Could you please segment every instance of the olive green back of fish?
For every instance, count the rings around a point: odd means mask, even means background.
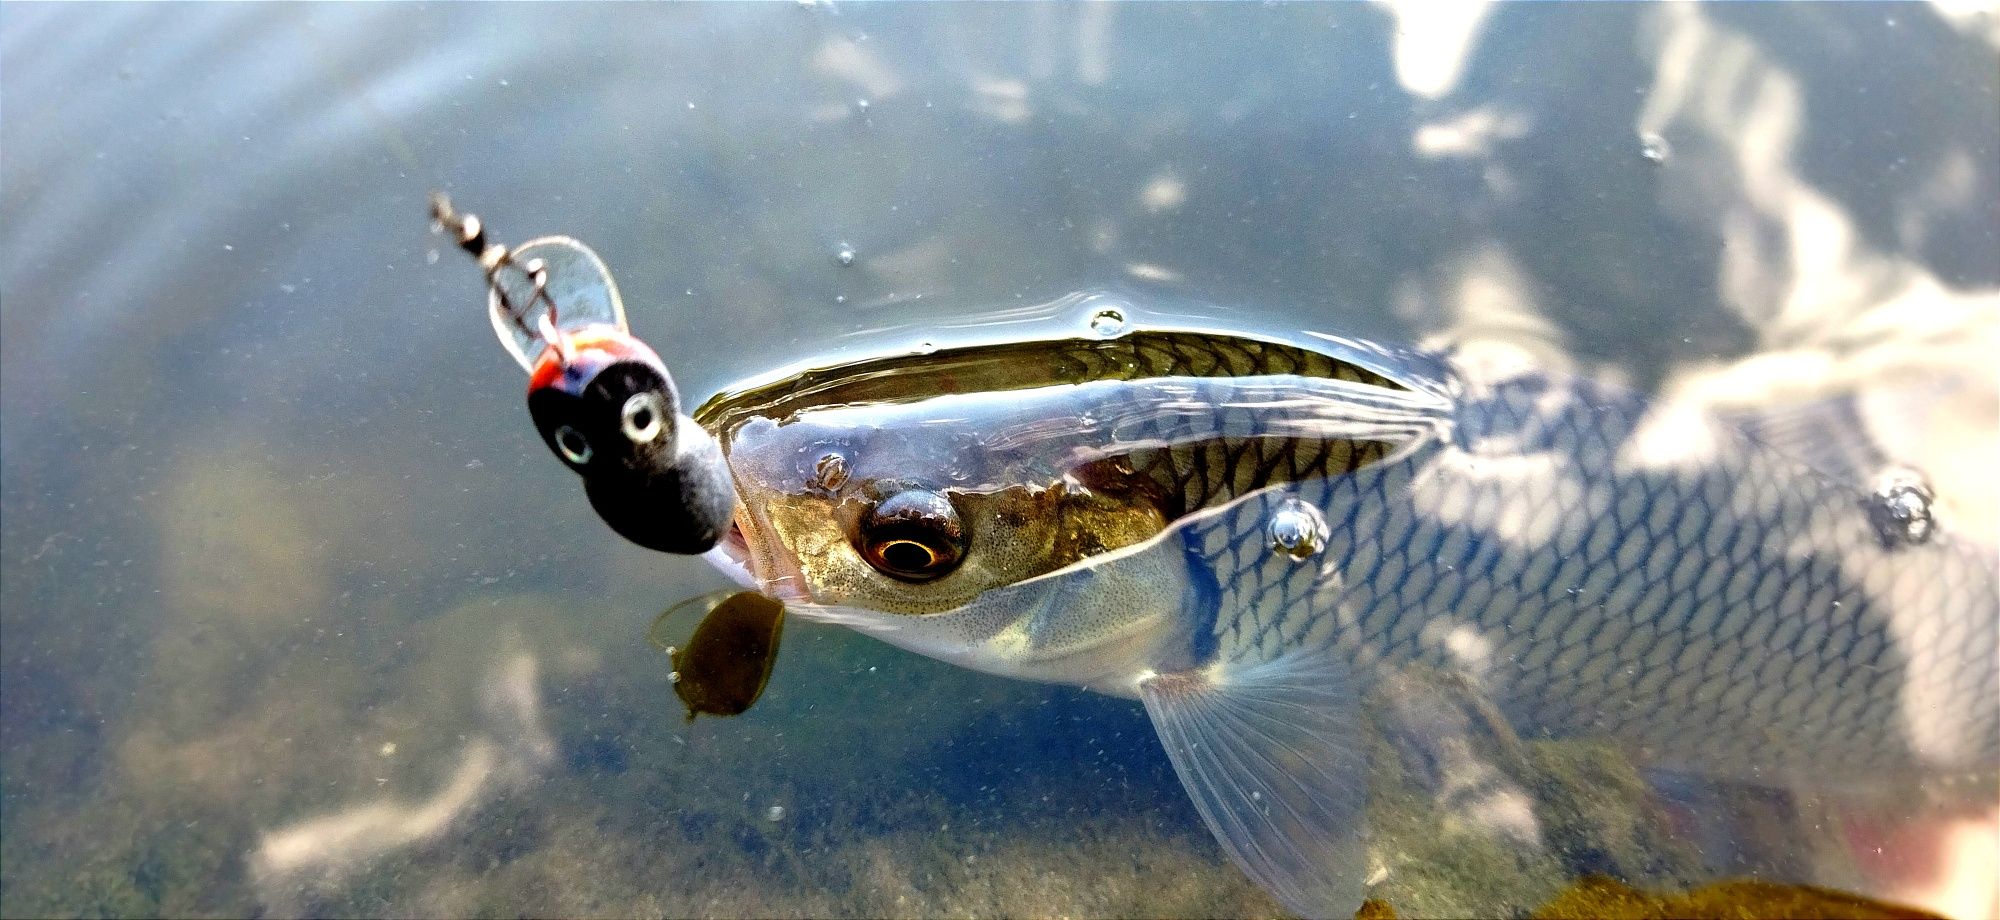
[[[1005,391],[1106,380],[1130,380],[1165,377],[1213,377],[1284,375],[1338,379],[1399,390],[1404,388],[1387,377],[1329,355],[1282,343],[1240,336],[1185,331],[1139,330],[1117,338],[1036,340],[945,349],[931,353],[863,359],[810,370],[776,381],[716,395],[694,411],[693,418],[726,442],[729,431],[749,418],[762,417],[782,422],[800,411],[828,406],[907,402],[950,394]]]
[[[834,406],[904,403],[961,393],[999,392],[1100,381],[1180,377],[1212,378],[1278,375],[1340,380],[1393,390],[1406,389],[1390,378],[1329,354],[1262,339],[1188,331],[1140,330],[1112,339],[1036,340],[940,350],[929,354],[871,358],[807,371],[778,381],[720,394],[699,407],[692,416],[728,446],[735,428],[754,417],[782,423],[804,411]],[[1168,449],[1141,448],[1070,471],[1073,478],[1094,490],[1121,498],[1141,497],[1157,511],[1162,526],[1190,512],[1211,507],[1267,485],[1351,472],[1385,457],[1393,445],[1370,441],[1260,437],[1181,442]],[[1112,550],[1152,535],[1124,529],[1124,537],[1090,545],[1093,551]],[[1077,561],[1051,558],[1051,569]]]

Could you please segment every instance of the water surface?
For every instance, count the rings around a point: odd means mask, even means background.
[[[1941,421],[1889,427],[1971,528],[1991,537],[1999,505],[1975,481],[1994,459],[1991,352],[2000,300],[2000,29],[1991,15],[1911,6],[1507,6],[1458,17],[1371,5],[44,6],[0,6],[0,598],[0,913],[48,914],[1238,915],[1278,910],[1225,862],[1186,800],[1137,704],[965,673],[829,629],[795,624],[766,699],[744,718],[684,724],[644,630],[660,608],[722,583],[699,563],[628,547],[604,528],[528,426],[518,372],[490,338],[474,266],[424,227],[425,194],[441,187],[508,241],[562,232],[589,240],[616,271],[635,330],[657,346],[691,395],[910,323],[959,322],[1096,288],[1254,328],[1311,328],[1402,342],[1462,342],[1667,393],[1758,395],[1863,380],[1933,385]],[[1483,848],[1417,853],[1410,866],[1449,864],[1462,878],[1398,867],[1384,890],[1407,906],[1443,911],[1520,909],[1584,871],[1670,882],[1682,866],[1641,866],[1607,832],[1643,794],[1630,765],[1571,758],[1569,801],[1585,844],[1522,863]],[[1819,375],[1731,375],[1740,358],[1775,349],[1824,357]],[[1781,861],[1812,869],[1814,847],[1773,818]]]

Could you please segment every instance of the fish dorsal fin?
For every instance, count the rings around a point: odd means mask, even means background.
[[[1877,476],[1893,464],[1886,452],[1870,434],[1854,394],[1837,394],[1808,401],[1752,408],[1725,409],[1717,414],[1756,442],[1809,467],[1845,486],[1863,490],[1871,488]]]
[[[1296,655],[1270,662],[1213,666],[1193,671],[1156,675],[1141,683],[1141,696],[1173,765],[1209,828],[1238,866],[1288,908],[1308,917],[1351,917],[1360,906],[1366,873],[1365,820],[1367,762],[1358,703],[1344,669],[1328,655]]]

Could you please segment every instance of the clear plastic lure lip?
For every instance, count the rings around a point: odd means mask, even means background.
[[[566,363],[574,357],[569,339],[575,331],[603,325],[630,332],[618,287],[602,259],[587,246],[568,236],[543,236],[511,248],[491,241],[477,215],[456,212],[446,195],[433,193],[430,212],[437,230],[450,232],[459,245],[479,262],[487,277],[489,319],[499,342],[524,370],[533,374],[541,356],[551,348]]]

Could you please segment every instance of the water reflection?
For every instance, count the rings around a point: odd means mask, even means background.
[[[1927,163],[1897,159],[1895,166],[1919,173],[1893,221],[1909,256],[1885,251],[1841,203],[1810,180],[1799,148],[1807,123],[1802,81],[1747,36],[1688,7],[1662,8],[1645,36],[1655,51],[1657,77],[1637,117],[1637,130],[1676,137],[1677,163],[1662,173],[1662,202],[1687,216],[1718,217],[1718,291],[1759,340],[1756,352],[1737,363],[1688,364],[1669,382],[1654,432],[1645,433],[1635,463],[1665,464],[1703,442],[1686,425],[1697,412],[1779,413],[1818,401],[1846,399],[1861,429],[1843,444],[1824,445],[1826,425],[1806,425],[1796,434],[1764,426],[1765,433],[1834,467],[1851,466],[1859,453],[1858,481],[1870,481],[1892,462],[1908,463],[1936,477],[1956,526],[1990,544],[2000,541],[2000,495],[1992,477],[1975,473],[2000,463],[2000,380],[1989,360],[2000,343],[2000,292],[1949,285],[1921,258],[1933,222],[1983,195],[1994,180],[1969,168],[1976,146],[1951,140],[1928,151]]]
[[[1385,703],[1384,724],[1406,775],[1433,793],[1445,835],[1473,833],[1516,846],[1524,853],[1540,853],[1544,842],[1542,826],[1530,793],[1495,761],[1502,758],[1518,765],[1524,753],[1506,720],[1493,710],[1484,693],[1446,677],[1405,672],[1390,676],[1381,692]],[[1472,630],[1462,629],[1444,640],[1454,651],[1462,673],[1479,673],[1491,666],[1484,655],[1467,647],[1484,642]]]

